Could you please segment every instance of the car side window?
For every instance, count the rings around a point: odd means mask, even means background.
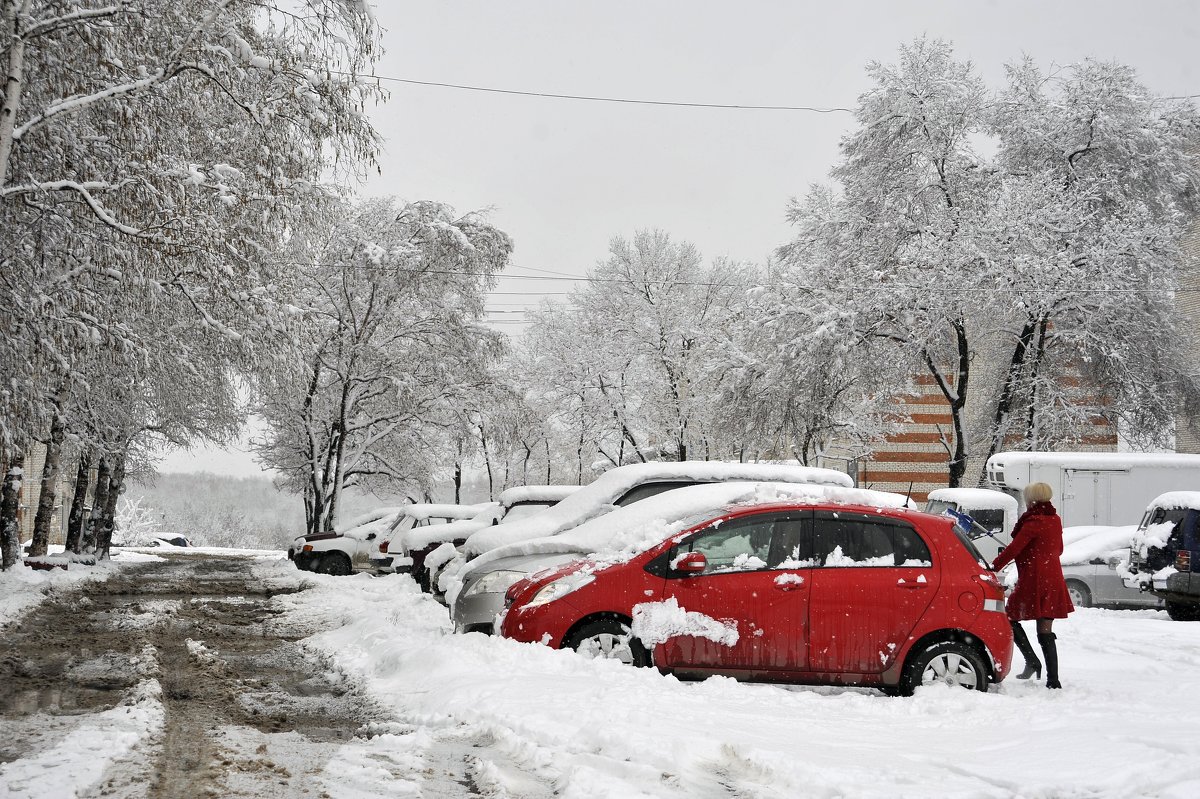
[[[932,564],[928,547],[912,527],[885,518],[835,513],[831,514],[818,514],[814,521],[813,558],[817,564],[829,568],[862,567],[927,567]]]
[[[772,533],[775,517],[750,517],[728,521],[706,529],[679,545],[673,552],[673,560],[684,553],[695,552],[703,554],[707,563],[704,574],[762,570],[768,568],[771,551]]]

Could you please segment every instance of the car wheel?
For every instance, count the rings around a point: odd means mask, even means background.
[[[989,676],[983,660],[975,648],[957,641],[941,641],[930,645],[910,659],[904,670],[898,690],[903,695],[911,695],[917,686],[941,683],[986,692],[989,686]]]
[[[1179,602],[1167,601],[1166,606],[1167,613],[1172,620],[1179,621],[1200,621],[1200,605]]]
[[[349,557],[343,553],[339,552],[330,552],[322,557],[315,570],[321,573],[337,576],[346,576],[352,574],[352,565]]]
[[[1092,606],[1092,602],[1090,589],[1083,583],[1075,580],[1068,580],[1066,584],[1072,604],[1077,608],[1086,608]]]
[[[651,656],[639,639],[633,636],[629,625],[615,619],[601,619],[585,624],[567,637],[562,648],[570,648],[587,657],[618,660],[629,665],[643,667],[651,665]]]

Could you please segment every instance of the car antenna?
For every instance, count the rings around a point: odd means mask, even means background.
[[[911,479],[909,485],[906,495],[906,499],[905,508],[911,501],[911,494],[913,485],[913,481]]]

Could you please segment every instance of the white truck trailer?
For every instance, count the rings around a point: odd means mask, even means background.
[[[1152,499],[1168,491],[1200,491],[1200,455],[1129,453],[1001,452],[988,459],[986,468],[988,485],[1015,498],[1024,511],[1023,489],[1031,483],[1046,482],[1053,488],[1053,501],[1065,527],[1137,525]]]

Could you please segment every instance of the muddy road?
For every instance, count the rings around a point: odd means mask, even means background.
[[[288,625],[273,598],[303,589],[302,580],[255,576],[251,559],[191,557],[130,566],[107,581],[56,596],[3,634],[0,652],[0,768],[11,764],[0,794],[51,797],[61,790],[62,765],[29,762],[63,747],[94,749],[104,776],[88,789],[88,796],[179,798],[242,796],[328,797],[329,763],[341,744],[390,727],[390,716],[317,655],[303,650],[295,641],[316,631]],[[136,735],[140,723],[142,740],[121,750],[122,736]],[[118,753],[106,764],[103,753]]]

